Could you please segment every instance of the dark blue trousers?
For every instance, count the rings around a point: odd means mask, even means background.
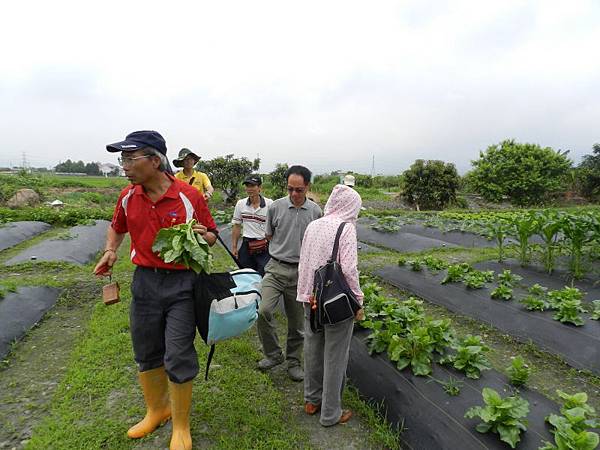
[[[197,375],[199,368],[197,355],[194,344],[196,330],[193,300],[193,286],[196,274],[189,270],[169,270],[146,268],[138,266],[135,271],[131,288],[132,292],[132,301],[130,311],[130,327],[135,360],[141,372],[164,366],[170,380],[176,383],[183,383],[192,379]]]

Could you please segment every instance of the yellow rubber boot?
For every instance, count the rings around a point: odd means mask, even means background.
[[[144,419],[129,429],[127,433],[129,438],[141,438],[152,432],[161,425],[165,423],[171,416],[168,387],[168,378],[163,366],[162,367],[139,373],[139,381],[142,388],[147,409]]]
[[[170,443],[170,450],[192,450],[192,442],[189,421],[190,416],[192,393],[192,381],[180,384],[169,382],[171,403],[172,419],[173,430],[172,431],[172,437]]]

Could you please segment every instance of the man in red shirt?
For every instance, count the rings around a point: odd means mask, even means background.
[[[111,224],[108,230],[105,250],[93,272],[98,275],[108,275],[117,259],[116,251],[128,232],[131,239],[131,261],[137,265],[131,286],[132,300],[130,311],[130,325],[134,354],[139,371],[139,380],[143,391],[147,409],[145,418],[128,430],[129,438],[142,438],[172,417],[173,427],[170,450],[192,449],[189,421],[193,379],[199,371],[196,351],[194,347],[195,329],[193,297],[194,272],[178,264],[165,263],[151,248],[158,230],[197,219],[198,223],[194,228],[212,246],[216,240],[216,226],[203,197],[195,188],[177,180],[171,175],[166,153],[166,143],[160,134],[154,131],[138,131],[128,135],[125,140],[106,147],[109,152],[121,152],[120,162],[131,184],[120,193]]]

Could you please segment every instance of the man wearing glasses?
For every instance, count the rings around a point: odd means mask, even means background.
[[[153,242],[159,230],[196,219],[199,223],[193,227],[212,246],[216,240],[216,226],[203,197],[195,188],[174,178],[169,172],[166,143],[160,134],[154,131],[139,131],[128,134],[125,140],[106,146],[108,152],[121,152],[120,162],[131,184],[122,191],[116,206],[111,225],[108,230],[105,250],[94,270],[95,275],[109,275],[117,259],[117,250],[128,232],[131,239],[131,260],[137,266],[132,281],[132,301],[130,307],[130,329],[135,359],[147,410],[145,417],[127,432],[130,438],[143,438],[171,417],[173,426],[170,450],[188,450],[192,448],[189,420],[192,392],[192,381],[199,369],[196,351],[194,347],[195,329],[193,298],[194,272],[179,264],[163,262],[152,249]]]
[[[295,165],[289,168],[286,173],[288,196],[274,201],[268,208],[266,223],[266,235],[269,240],[269,253],[271,258],[265,267],[265,274],[262,284],[262,299],[259,309],[257,328],[265,357],[258,364],[259,369],[267,371],[287,360],[288,376],[295,381],[302,381],[304,376],[300,361],[303,343],[303,333],[304,321],[302,305],[296,301],[297,293],[298,267],[302,239],[307,226],[310,222],[322,216],[321,208],[306,196],[311,181],[311,173],[306,167]],[[274,316],[274,312],[282,296],[287,319],[288,327],[286,351],[284,356],[277,337]]]

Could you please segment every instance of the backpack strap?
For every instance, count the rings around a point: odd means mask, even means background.
[[[208,355],[206,367],[205,376],[205,381],[207,381],[208,380],[209,368],[211,364],[212,359],[215,351],[215,344],[212,344]]]
[[[331,256],[330,261],[336,261],[339,247],[339,241],[346,222],[342,222],[339,226],[337,231]]]

